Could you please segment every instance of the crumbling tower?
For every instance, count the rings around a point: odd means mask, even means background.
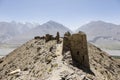
[[[69,48],[71,52],[72,60],[76,62],[81,66],[83,67],[90,68],[89,61],[88,51],[87,44],[86,34],[82,32],[78,32],[80,33],[73,34],[67,37],[67,42],[65,37],[63,46]],[[69,43],[69,47],[68,45]]]

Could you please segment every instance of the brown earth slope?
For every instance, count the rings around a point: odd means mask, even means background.
[[[98,48],[88,43],[88,47],[90,63],[90,67],[92,74],[90,73],[88,73],[87,69],[81,69],[72,64],[72,59],[70,55],[70,51],[67,52],[62,55],[63,42],[62,42],[59,44],[57,44],[56,40],[52,40],[46,43],[45,40],[41,39],[42,40],[37,39],[33,39],[12,52],[8,55],[7,56],[0,59],[0,80],[120,80],[120,64],[117,60],[112,58],[106,53],[102,51]]]

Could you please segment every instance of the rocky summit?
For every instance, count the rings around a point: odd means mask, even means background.
[[[59,38],[59,35],[56,37],[55,38],[50,35],[47,34],[47,37],[35,37],[35,39],[33,39],[24,44],[20,47],[15,50],[8,55],[0,59],[0,80],[120,80],[120,62],[117,60],[111,57],[107,53],[103,51],[99,48],[91,44],[86,42],[85,35],[86,34],[80,33],[78,34],[73,34],[63,38]],[[78,44],[78,49],[77,47],[73,47],[76,45],[75,44]],[[77,40],[75,37],[75,36],[77,36]],[[78,39],[80,39],[80,41],[79,41]],[[80,42],[82,41],[83,39],[83,42]],[[81,46],[79,45],[80,43],[81,45]],[[79,37],[81,36],[82,38]],[[47,42],[46,40],[47,38]]]

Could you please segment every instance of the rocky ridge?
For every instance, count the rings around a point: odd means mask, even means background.
[[[0,59],[0,80],[119,80],[120,78],[120,63],[115,59],[111,57],[106,53],[92,44],[88,43],[88,48],[90,64],[91,73],[85,69],[78,68],[77,66],[72,63],[72,59],[70,53],[70,51],[68,51],[62,55],[63,44],[63,40],[61,38],[61,43],[57,43],[57,41],[55,40],[51,40],[47,42],[46,43],[44,39],[34,39],[29,41],[17,49],[12,52],[8,55],[7,56]]]

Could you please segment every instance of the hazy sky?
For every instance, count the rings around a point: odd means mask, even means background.
[[[71,29],[75,29],[83,24],[90,22],[88,21],[104,20],[102,21],[112,22],[118,24],[120,24],[120,0],[0,0],[0,21],[11,21],[13,20],[19,22],[37,22],[41,24],[50,20],[56,21],[63,24]]]

